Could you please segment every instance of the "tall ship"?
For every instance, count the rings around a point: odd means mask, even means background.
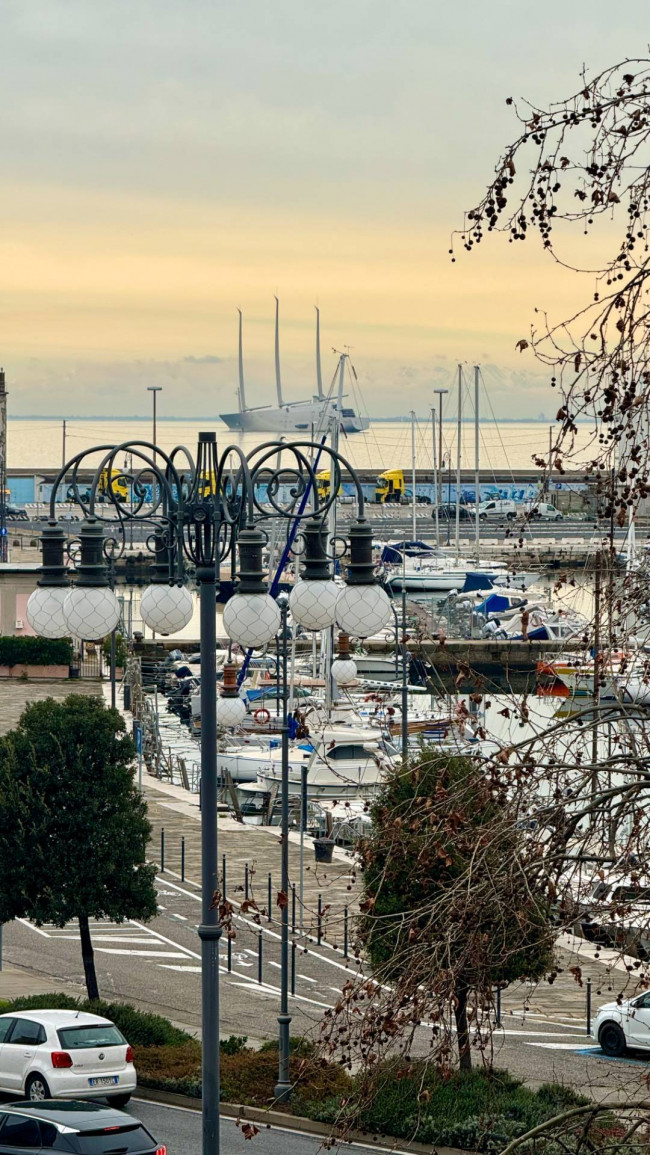
[[[244,432],[302,433],[311,434],[312,430],[327,428],[330,420],[338,414],[338,398],[326,395],[323,389],[320,350],[320,312],[316,307],[316,359],[317,393],[307,400],[291,402],[284,399],[281,380],[279,338],[279,301],[275,297],[275,366],[277,406],[270,405],[251,407],[246,404],[243,358],[243,333],[242,312],[238,309],[239,321],[238,362],[239,366],[238,412],[220,414],[220,418],[229,429]],[[340,412],[340,429],[346,433],[364,432],[369,426],[369,419],[357,415],[353,408],[342,406]]]

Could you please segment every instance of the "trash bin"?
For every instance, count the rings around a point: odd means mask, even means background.
[[[327,864],[332,863],[333,857],[333,851],[335,844],[334,839],[328,838],[319,838],[313,840],[315,855],[315,862]]]

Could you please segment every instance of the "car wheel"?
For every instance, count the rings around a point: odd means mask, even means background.
[[[41,1101],[49,1099],[51,1096],[50,1090],[47,1082],[43,1076],[39,1074],[33,1074],[28,1079],[26,1085],[26,1097],[31,1101]]]
[[[510,521],[514,520],[516,515],[511,512],[506,515],[506,520]]]
[[[626,1041],[624,1033],[620,1026],[613,1022],[609,1022],[604,1024],[599,1033],[598,1040],[602,1050],[606,1055],[613,1056],[620,1056],[626,1051]]]
[[[125,1094],[113,1095],[107,1097],[109,1104],[117,1108],[123,1108],[128,1104],[131,1098],[131,1093],[123,1093]]]
[[[487,521],[487,515],[485,514],[480,514],[479,517],[479,521],[482,522],[483,522]]]

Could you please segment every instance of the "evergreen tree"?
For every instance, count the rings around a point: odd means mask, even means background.
[[[99,997],[89,919],[105,918],[120,921],[129,918],[148,919],[156,915],[155,864],[146,864],[146,849],[151,830],[146,805],[135,784],[133,763],[135,748],[119,712],[106,707],[102,699],[71,694],[61,704],[50,698],[28,706],[15,729],[0,740],[0,923],[19,917],[31,918],[37,925],[47,922],[60,926],[78,919],[85,979],[89,998]]]

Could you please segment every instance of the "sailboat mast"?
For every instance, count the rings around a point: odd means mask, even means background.
[[[411,454],[412,476],[412,537],[415,542],[417,538],[416,491],[416,472],[415,449],[415,412],[411,411],[410,415],[411,419]]]
[[[461,444],[462,422],[462,366],[459,362],[458,367],[458,402],[457,425],[457,445],[456,478],[456,530],[455,534],[456,556],[459,557],[460,549],[460,495],[461,473]]]
[[[439,545],[439,485],[437,459],[436,434],[436,412],[435,407],[431,407],[433,466],[434,488],[435,522],[435,533],[436,545]]]
[[[325,683],[325,705],[327,718],[331,715],[332,702],[337,696],[336,689],[331,672],[333,654],[334,626],[325,630],[322,636],[322,649],[324,653],[323,671]],[[331,448],[334,454],[338,453],[341,416],[347,354],[341,354],[339,362],[338,398],[336,412],[331,415],[330,422],[330,440]],[[337,500],[333,500],[328,513],[328,542],[333,550],[337,529]],[[332,487],[337,483],[333,458],[330,470],[330,486]]]
[[[479,506],[480,490],[479,435],[479,365],[474,365],[474,388],[475,395],[474,399],[475,417],[475,531],[476,553],[478,560],[480,533]]]
[[[316,305],[315,309],[316,313],[316,363],[317,385],[317,390],[318,398],[322,400],[324,396],[322,382],[321,356],[320,339],[320,310]]]
[[[239,319],[238,352],[239,386],[239,409],[240,413],[246,411],[245,388],[243,361],[243,330],[242,311],[238,309]]]
[[[279,334],[279,301],[276,295],[275,300],[275,363],[276,385],[278,405],[281,409],[283,405],[280,365]]]

